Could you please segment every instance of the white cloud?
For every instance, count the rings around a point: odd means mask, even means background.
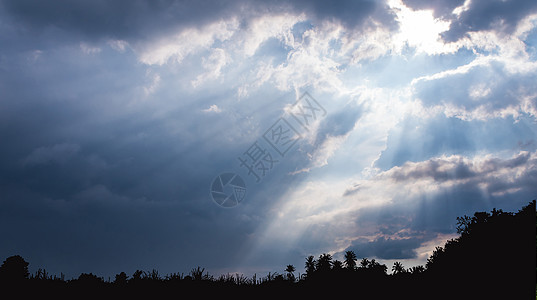
[[[312,29],[305,31],[302,37],[303,43],[296,43],[294,48],[289,50],[286,62],[280,64],[275,66],[264,64],[260,66],[257,71],[257,78],[261,78],[263,82],[271,82],[278,90],[287,91],[294,89],[300,89],[305,86],[311,86],[320,91],[337,91],[341,89],[343,85],[338,76],[340,72],[338,68],[341,64],[335,60],[339,57],[339,52],[334,52],[331,47],[331,43],[339,41],[341,37],[342,27],[336,24],[325,22],[321,27]]]
[[[209,108],[206,109],[203,109],[202,112],[208,113],[212,112],[214,113],[218,113],[222,112],[222,108],[221,110],[216,104],[211,105]]]
[[[469,10],[470,8],[471,0],[465,0],[463,4],[462,5],[455,8],[455,9],[451,12],[458,17],[464,12]]]
[[[109,40],[107,43],[111,48],[121,53],[124,53],[128,47],[130,47],[129,43],[127,41],[121,40]]]
[[[103,50],[99,47],[94,47],[85,43],[81,42],[79,46],[82,52],[87,55],[92,55],[100,53]]]
[[[299,22],[304,21],[304,15],[294,16],[285,15],[266,17],[256,20],[242,37],[244,41],[237,43],[244,44],[244,56],[254,55],[262,43],[270,38],[276,38],[286,47],[287,57],[284,62],[275,65],[271,59],[258,61],[250,71],[250,76],[245,77],[238,89],[238,94],[242,97],[248,95],[250,90],[254,90],[266,83],[270,83],[278,89],[284,91],[300,89],[307,85],[312,86],[319,91],[334,91],[342,88],[342,84],[338,77],[340,61],[349,49],[347,45],[352,44],[344,35],[341,25],[329,22],[325,22],[317,27],[306,30],[296,38],[292,31],[292,27]],[[332,43],[341,43],[342,51],[334,51]]]
[[[486,66],[490,65],[491,58],[489,57],[479,56],[470,62],[470,63],[459,66],[453,69],[444,70],[437,73],[431,75],[427,75],[415,78],[411,81],[411,86],[413,86],[421,81],[428,81],[440,79],[455,75],[463,74],[467,73],[474,68],[480,66]]]
[[[490,95],[492,91],[490,86],[485,83],[481,83],[470,87],[468,91],[468,94],[471,99],[476,100],[486,97]]]
[[[392,51],[398,51],[393,43],[392,38],[393,33],[388,29],[381,26],[375,26],[375,27],[366,29],[365,31],[352,38],[357,40],[357,46],[352,52],[351,64],[359,63],[362,61],[374,60]]]
[[[151,72],[151,70],[147,70],[146,73],[146,78],[150,79],[149,80],[149,83],[145,86],[143,87],[144,93],[147,96],[153,94],[159,86],[161,79],[160,75],[157,73]]]
[[[197,87],[203,83],[208,80],[213,80],[217,78],[221,75],[222,68],[232,61],[229,56],[222,48],[216,48],[211,51],[209,57],[202,59],[202,66],[207,72],[199,75],[191,82],[193,87]]]
[[[464,65],[415,78],[411,82],[413,97],[419,97],[420,85],[428,81],[435,81],[435,85],[443,86],[457,83],[458,85],[449,93],[435,95],[436,99],[416,99],[426,101],[429,105],[433,104],[438,109],[443,110],[445,115],[449,117],[454,117],[464,120],[487,120],[493,118],[502,118],[511,117],[517,119],[524,115],[535,116],[535,101],[537,97],[535,90],[526,84],[535,80],[537,72],[537,62],[531,58],[525,41],[530,31],[537,27],[537,15],[531,15],[520,21],[513,34],[507,35],[493,30],[469,32],[467,36],[457,41],[458,47],[469,49],[474,52],[475,58]],[[456,90],[461,88],[468,91],[465,98]]]
[[[285,13],[280,15],[265,15],[249,21],[247,30],[241,38],[243,40],[238,43],[243,45],[243,51],[246,56],[250,56],[254,55],[263,42],[264,42],[271,38],[276,38],[287,46],[294,48],[295,44],[294,36],[291,30],[295,24],[305,20],[305,14],[295,15]]]

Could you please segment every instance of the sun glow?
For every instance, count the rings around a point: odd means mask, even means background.
[[[415,11],[407,7],[399,0],[390,0],[388,4],[396,15],[400,26],[398,35],[395,39],[400,48],[406,45],[416,48],[417,52],[424,52],[428,54],[433,54],[451,52],[455,49],[454,45],[446,44],[441,41],[440,33],[447,31],[450,26],[450,22],[434,18],[432,10],[423,10]]]

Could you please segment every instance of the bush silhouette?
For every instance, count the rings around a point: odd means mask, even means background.
[[[24,260],[20,255],[16,255],[7,258],[0,267],[0,280],[4,281],[17,282],[27,279],[29,275],[28,268],[29,263]]]
[[[81,273],[78,278],[77,281],[79,283],[85,285],[97,285],[102,283],[105,281],[100,277],[98,277],[98,276],[91,273]]]
[[[126,285],[128,281],[128,277],[125,272],[118,273],[120,274],[115,275],[115,278],[114,283],[118,285]]]

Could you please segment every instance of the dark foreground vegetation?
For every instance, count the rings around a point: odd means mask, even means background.
[[[334,260],[330,254],[322,254],[316,259],[312,256],[306,258],[304,273],[298,276],[294,266],[288,265],[282,273],[270,273],[263,277],[247,277],[237,274],[214,277],[199,267],[185,275],[176,273],[163,276],[155,270],[148,272],[139,270],[129,276],[123,272],[117,274],[113,280],[107,280],[90,273],[82,273],[77,279],[65,280],[62,275],[54,276],[41,269],[32,274],[28,273],[28,263],[20,256],[9,256],[0,267],[0,289],[2,296],[13,295],[9,298],[28,298],[52,296],[56,298],[147,298],[226,297],[241,298],[246,297],[311,298],[338,297],[366,299],[533,299],[536,295],[536,205],[535,200],[515,214],[494,209],[490,212],[476,212],[473,217],[466,216],[457,218],[457,230],[460,236],[447,242],[444,247],[437,247],[425,265],[407,269],[399,262],[394,263],[389,274],[387,265],[365,258],[358,260],[355,252],[347,251],[343,261]]]

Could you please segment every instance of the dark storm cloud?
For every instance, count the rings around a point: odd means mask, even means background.
[[[236,160],[279,116],[285,103],[293,103],[294,93],[290,91],[280,95],[271,88],[250,94],[258,101],[236,103],[233,92],[225,85],[198,92],[189,90],[188,63],[178,78],[162,70],[158,89],[149,95],[145,89],[152,71],[139,64],[134,54],[128,50],[121,54],[101,43],[99,53],[87,53],[77,44],[43,49],[39,52],[12,53],[0,73],[0,83],[3,98],[0,102],[0,139],[9,142],[0,147],[0,234],[10,241],[0,245],[0,258],[21,253],[31,264],[31,271],[43,266],[53,273],[65,272],[68,278],[83,272],[93,272],[103,276],[112,276],[122,270],[130,274],[136,269],[157,269],[163,274],[170,272],[185,272],[198,264],[211,270],[230,268],[239,265],[253,234],[263,222],[269,209],[293,182],[284,175],[296,169],[294,157],[306,165],[308,159],[296,151],[278,164],[276,169],[258,185],[248,185],[247,198],[238,208],[226,210],[213,203],[209,195],[210,182],[221,172],[234,171],[251,180]],[[259,113],[259,103],[269,103],[273,98],[282,99],[282,103],[274,103],[269,110]],[[216,103],[223,109],[219,114],[201,111]],[[177,86],[177,82],[187,82],[186,91]]]
[[[401,171],[398,169],[391,174],[391,178],[393,178],[397,181],[411,180],[426,178],[431,178],[437,181],[444,181],[452,179],[463,179],[475,176],[475,173],[465,164],[461,161],[454,164],[456,165],[449,164],[449,167],[446,171],[446,162],[441,160],[434,159],[422,164],[414,169]],[[442,168],[442,172],[438,170]]]
[[[256,228],[253,223],[236,211],[233,215],[228,211],[209,206],[200,214],[186,207],[179,202],[149,202],[142,199],[133,199],[114,193],[102,185],[89,188],[66,201],[55,199],[47,199],[34,194],[14,193],[3,191],[0,213],[0,230],[4,241],[0,253],[3,258],[16,253],[23,255],[30,263],[33,270],[46,267],[48,271],[57,274],[63,272],[67,278],[76,277],[81,272],[93,272],[103,276],[112,276],[122,271],[132,274],[136,269],[149,270],[156,267],[162,274],[187,271],[198,265],[222,268],[231,265],[236,265],[241,258],[241,249],[247,234],[251,234]]]
[[[537,161],[532,153],[526,151],[522,151],[509,159],[491,158],[475,161],[466,159],[462,156],[454,156],[435,158],[416,163],[406,163],[400,167],[396,167],[384,173],[381,177],[385,179],[393,179],[397,182],[414,182],[426,179],[432,179],[435,183],[440,184],[448,182],[458,185],[475,188],[481,184],[486,184],[488,190],[492,195],[500,193],[501,194],[509,190],[531,190],[533,187],[527,184],[526,179],[535,178],[535,170],[532,168],[537,165]],[[503,175],[515,172],[516,176],[525,179],[516,181],[510,180]]]
[[[50,2],[46,2],[34,0],[3,0],[2,6],[8,16],[15,22],[26,25],[30,29],[38,32],[48,27],[54,27],[92,39],[105,38],[125,39],[129,40],[148,37],[154,34],[161,34],[182,26],[200,26],[208,22],[231,17],[254,17],[262,13],[304,12],[313,20],[332,20],[339,21],[350,27],[358,26],[369,18],[373,18],[384,23],[393,25],[393,18],[387,10],[385,5],[377,1],[366,0],[356,1],[295,1],[290,3],[286,1],[197,1],[185,0],[181,1],[167,0],[156,1],[142,0],[128,1],[124,0],[114,1],[84,1],[80,0],[72,1],[65,0]]]
[[[514,158],[505,160],[497,159],[490,159],[481,163],[478,168],[471,163],[462,159],[462,157],[455,159],[439,159],[435,158],[427,161],[412,165],[408,164],[400,168],[393,169],[389,172],[389,176],[397,181],[412,181],[425,178],[431,178],[437,182],[441,182],[449,180],[453,180],[468,179],[486,175],[488,173],[497,171],[501,169],[512,169],[527,164],[531,156],[529,152],[522,152]],[[477,179],[481,181],[486,181],[481,178]]]
[[[171,0],[155,1],[140,0],[130,1],[125,0],[111,1],[82,1],[84,0],[46,2],[30,0],[26,1],[7,1],[2,2],[4,9],[12,18],[16,22],[28,25],[30,29],[39,31],[47,27],[52,26],[83,35],[86,38],[97,38],[106,37],[122,39],[134,38],[150,34],[157,30],[165,30],[181,24],[185,25],[205,22],[214,18],[220,18],[235,12],[238,7],[233,1],[216,1],[212,2],[202,1],[175,1]]]
[[[455,8],[462,5],[465,2],[461,0],[437,0],[433,1],[415,0],[404,0],[405,4],[415,9],[433,9],[436,17],[451,20],[451,25],[449,30],[441,35],[447,41],[455,41],[459,39],[469,32],[473,31],[492,30],[507,34],[512,33],[519,21],[525,17],[537,12],[537,2],[532,0],[511,0],[507,1],[487,0],[471,0],[467,10],[463,12],[457,17],[452,13]]]
[[[230,129],[244,124],[232,124],[234,119],[227,115],[210,117],[200,111],[207,101],[218,101],[217,97],[207,93],[187,99],[182,95],[161,93],[150,97],[144,94],[146,72],[129,52],[119,56],[112,49],[103,49],[99,55],[87,55],[77,46],[53,50],[44,49],[37,59],[27,60],[29,53],[14,54],[0,72],[2,95],[0,103],[0,140],[5,141],[0,148],[0,235],[4,237],[0,247],[0,258],[20,254],[31,263],[31,270],[45,267],[52,273],[64,272],[69,278],[83,272],[93,272],[103,276],[111,276],[123,270],[131,274],[137,268],[146,270],[156,268],[162,273],[186,271],[197,265],[219,268],[237,264],[240,259],[242,244],[257,226],[256,219],[265,212],[245,205],[234,211],[222,210],[209,199],[209,183],[221,171],[226,170],[242,145],[217,147],[233,134],[221,135],[222,121]],[[248,196],[255,197],[253,189]]]
[[[509,34],[513,32],[516,26],[521,19],[536,12],[537,10],[537,2],[530,0],[491,1],[487,0],[475,0],[470,2],[469,10],[462,13],[459,18],[453,21],[449,30],[442,36],[448,41],[453,41],[460,38],[470,31],[494,30]]]
[[[62,164],[69,159],[79,151],[80,147],[75,144],[58,144],[51,147],[41,147],[36,149],[25,158],[24,157],[23,164],[26,165],[33,165],[46,164],[56,162]]]
[[[9,146],[0,148],[2,162],[0,176],[14,185],[28,184],[50,194],[54,197],[64,197],[94,184],[104,184],[114,190],[134,195],[145,194],[148,199],[171,200],[182,198],[188,199],[197,190],[188,188],[204,182],[208,166],[215,162],[189,149],[197,149],[202,153],[211,149],[211,140],[202,138],[213,135],[209,126],[193,126],[196,120],[202,121],[207,117],[193,108],[181,109],[182,97],[177,95],[160,95],[164,103],[174,103],[173,107],[165,106],[154,97],[151,102],[137,101],[144,98],[144,78],[146,73],[128,53],[118,57],[111,51],[99,57],[84,54],[76,47],[59,52],[45,50],[37,62],[28,63],[23,57],[15,56],[9,71],[0,73],[1,81],[5,84],[0,112],[0,137],[11,142]],[[169,132],[172,126],[178,128],[174,133]],[[211,122],[222,120],[212,117]]]
[[[295,10],[300,12],[302,10],[308,13],[308,12],[315,18],[337,20],[341,22],[346,26],[352,28],[360,25],[369,19],[373,19],[382,23],[392,28],[395,26],[394,16],[388,9],[387,5],[379,1],[364,0],[356,1],[351,0],[335,1],[308,1],[307,0],[294,2],[293,6]]]
[[[0,234],[10,241],[1,245],[0,256],[5,257],[17,253],[29,260],[32,268],[45,267],[54,273],[64,272],[69,278],[83,272],[93,272],[103,276],[111,276],[123,270],[131,274],[137,268],[146,270],[156,268],[162,273],[186,271],[198,264],[215,268],[236,264],[240,258],[240,248],[247,235],[257,228],[253,218],[263,210],[248,212],[248,206],[244,205],[232,212],[221,209],[212,203],[208,195],[210,181],[217,171],[228,169],[224,159],[208,155],[210,143],[202,140],[196,143],[181,144],[187,137],[169,134],[162,124],[162,120],[156,121],[144,114],[129,115],[137,121],[129,122],[117,115],[111,118],[95,115],[103,111],[88,111],[93,122],[75,113],[64,126],[69,130],[59,131],[47,124],[21,118],[0,129],[0,136],[6,137],[10,131],[17,132],[22,127],[33,128],[33,134],[10,140],[10,148],[22,151],[2,151],[4,155],[0,159],[0,185],[2,192],[0,200]],[[54,119],[55,115],[73,112],[69,106],[59,105],[48,111],[48,119]],[[232,157],[232,153],[220,148],[220,155]],[[79,131],[76,127],[76,123],[86,123]],[[48,107],[55,106],[48,100]],[[44,134],[45,139],[36,137]]]

